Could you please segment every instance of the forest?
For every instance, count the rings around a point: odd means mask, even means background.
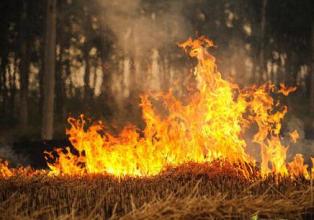
[[[143,0],[128,1],[118,0],[113,1],[101,0],[63,0],[41,1],[13,0],[1,1],[0,80],[0,136],[4,141],[31,140],[63,138],[67,116],[84,114],[91,118],[105,120],[119,128],[129,121],[141,125],[138,95],[144,91],[153,90],[165,90],[176,86],[178,91],[184,92],[180,87],[190,79],[185,67],[189,67],[188,61],[176,45],[190,37],[205,35],[212,39],[217,47],[214,51],[220,70],[224,75],[242,85],[259,84],[270,81],[277,85],[282,82],[290,86],[298,86],[297,92],[291,96],[291,111],[306,122],[308,129],[311,130],[311,117],[314,107],[314,93],[312,76],[314,35],[313,4],[312,0],[258,1],[240,0],[236,1],[224,0],[181,0],[161,1]]]
[[[0,5],[0,147],[0,219],[87,219],[252,219],[313,219],[314,211],[314,6],[313,0],[124,0],[1,0]]]

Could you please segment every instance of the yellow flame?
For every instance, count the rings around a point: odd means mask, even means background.
[[[314,157],[311,157],[312,166],[311,171],[311,178],[314,179]]]
[[[9,177],[13,176],[13,173],[11,169],[9,168],[8,163],[7,161],[3,160],[0,159],[0,177],[8,178]]]
[[[246,154],[246,143],[243,137],[246,131],[254,126],[258,128],[252,140],[261,146],[261,174],[265,176],[270,173],[275,173],[283,175],[289,174],[285,163],[287,147],[282,145],[279,134],[282,120],[287,111],[287,107],[281,106],[273,100],[270,93],[275,91],[275,86],[268,84],[241,89],[236,85],[223,79],[217,68],[214,57],[208,52],[208,48],[213,47],[213,42],[204,37],[195,40],[191,39],[179,45],[193,58],[197,58],[197,64],[194,70],[195,79],[198,87],[189,95],[188,101],[182,102],[170,92],[166,93],[145,94],[141,96],[141,104],[143,119],[146,125],[145,129],[141,133],[134,125],[128,125],[117,135],[113,135],[108,132],[105,125],[100,122],[87,126],[83,116],[78,119],[69,118],[70,127],[67,131],[70,140],[77,153],[71,152],[69,148],[65,150],[58,149],[54,152],[57,156],[51,153],[47,153],[47,160],[53,158],[53,162],[48,163],[52,174],[108,173],[117,176],[142,176],[159,174],[166,166],[175,166],[190,162],[204,163],[220,159],[233,163],[255,163],[255,159]],[[165,114],[161,114],[152,103],[152,99],[162,104]],[[287,94],[293,90],[282,85],[278,93]],[[297,172],[295,166],[299,164],[300,157],[296,157],[298,161],[291,165],[293,173]]]
[[[296,154],[293,161],[288,164],[289,168],[289,169],[291,176],[296,177],[303,176],[308,179],[310,178],[310,175],[307,169],[308,167],[309,166],[304,164],[304,160],[303,155],[299,154]]]

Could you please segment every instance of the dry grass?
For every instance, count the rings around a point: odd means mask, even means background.
[[[147,178],[128,178],[120,179],[102,175],[70,176],[50,177],[41,173],[32,176],[20,175],[5,179],[0,179],[0,218],[5,219],[124,219],[247,219],[277,218],[294,219],[310,218],[314,208],[314,189],[310,181],[300,178],[294,181],[283,178],[279,181],[272,176],[265,180],[261,180],[256,173],[256,178],[249,180],[245,179],[237,169],[228,166],[188,164],[179,168],[168,170],[159,176]]]

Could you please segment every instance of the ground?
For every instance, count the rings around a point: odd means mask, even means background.
[[[14,177],[6,178],[0,178],[0,205],[1,219],[125,219],[263,219],[267,218],[296,219],[310,219],[314,217],[314,189],[311,181],[300,178],[295,179],[271,176],[265,179],[260,178],[257,169],[253,169],[250,178],[244,177],[241,173],[240,169],[221,162],[216,162],[209,164],[186,164],[177,168],[169,168],[158,176],[137,178],[133,177],[118,178],[107,175],[59,176],[49,176],[45,170],[34,174],[32,170],[22,172]]]

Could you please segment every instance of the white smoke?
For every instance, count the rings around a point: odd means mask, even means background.
[[[153,48],[158,49],[170,45],[174,45],[181,40],[185,40],[190,34],[190,26],[181,13],[184,4],[173,1],[166,3],[162,9],[156,7],[155,9],[148,9],[142,1],[138,0],[117,0],[113,1],[109,0],[99,0],[99,2],[103,7],[103,21],[113,32],[117,38],[118,47],[124,50],[124,52],[132,54],[137,53],[138,56],[147,57],[146,53],[151,51]]]
[[[168,60],[173,59],[172,49],[176,47],[176,44],[185,40],[192,35],[191,30],[191,26],[182,14],[182,9],[185,5],[180,1],[169,1],[161,5],[157,3],[137,0],[99,0],[101,15],[101,23],[113,32],[115,37],[114,42],[114,61],[118,63],[117,68],[113,69],[111,81],[111,91],[114,96],[117,106],[115,110],[115,117],[122,121],[128,120],[135,114],[138,103],[130,99],[132,95],[149,91],[158,91],[165,88],[165,84],[171,85],[179,72],[177,66]],[[131,110],[126,108],[127,102],[131,106]],[[137,121],[138,119],[132,120]]]
[[[305,134],[305,128],[304,121],[299,118],[298,117],[293,115],[286,119],[286,123],[284,137],[284,142],[286,146],[290,146],[288,147],[287,156],[287,161],[291,161],[296,154],[302,154],[307,162],[308,161],[309,161],[311,157],[314,157],[314,144],[313,140],[306,139]],[[289,133],[290,133],[296,130],[298,132],[299,136],[299,138],[296,143],[292,143]]]
[[[28,164],[28,159],[26,156],[17,154],[15,152],[11,146],[11,145],[7,143],[3,140],[0,140],[0,159],[8,161],[10,165],[15,166],[23,165]]]

